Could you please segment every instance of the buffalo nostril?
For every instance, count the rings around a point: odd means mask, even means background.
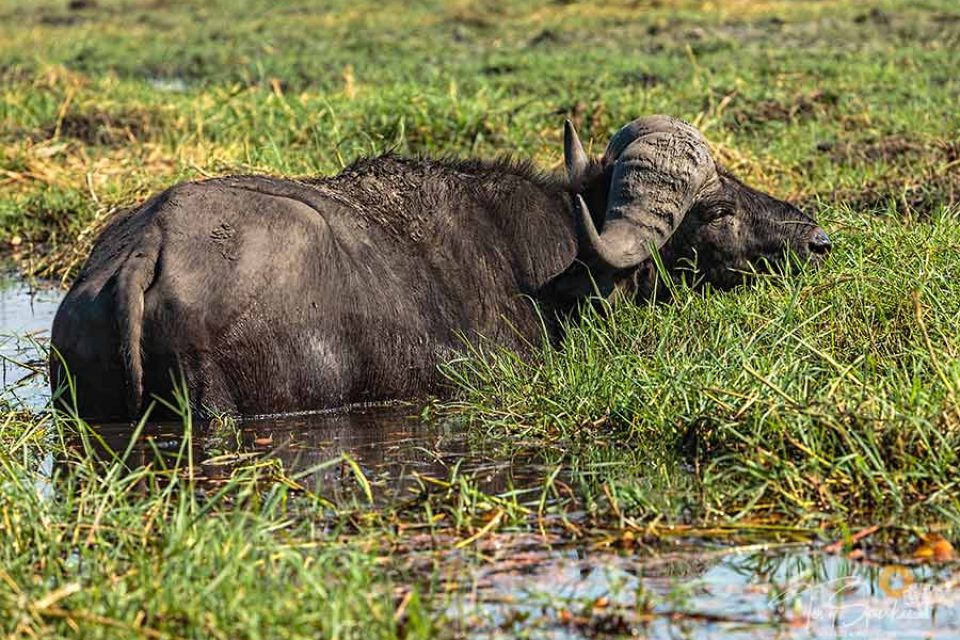
[[[818,228],[810,235],[808,242],[809,250],[813,253],[823,255],[827,254],[832,249],[832,244],[829,238],[823,229]]]

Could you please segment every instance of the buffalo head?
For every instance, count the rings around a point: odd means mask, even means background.
[[[813,219],[790,204],[746,186],[717,165],[702,134],[690,124],[664,115],[640,118],[623,127],[612,137],[601,160],[589,160],[571,123],[565,123],[565,160],[578,225],[578,259],[590,268],[591,276],[602,291],[626,280],[638,281],[638,273],[653,273],[651,256],[657,251],[673,276],[694,272],[697,283],[707,283],[725,290],[741,283],[757,272],[781,269],[791,257],[819,262],[832,247],[826,234]]]

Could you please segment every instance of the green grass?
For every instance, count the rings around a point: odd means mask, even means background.
[[[418,4],[397,12],[354,3],[325,3],[323,10],[308,3],[199,3],[99,2],[95,8],[69,12],[62,2],[0,2],[0,183],[0,241],[18,238],[17,250],[32,271],[53,277],[74,272],[91,243],[90,225],[97,226],[108,213],[180,179],[237,171],[295,174],[331,173],[359,156],[390,149],[408,153],[492,156],[507,153],[533,157],[546,166],[559,166],[561,118],[571,116],[598,152],[612,130],[640,114],[665,112],[690,119],[702,127],[725,162],[755,184],[806,202],[841,198],[863,208],[884,208],[888,197],[925,211],[957,197],[957,79],[948,71],[956,65],[958,32],[955,7],[948,1],[869,3],[886,10],[873,16],[862,2],[734,2],[726,11],[698,2],[629,3],[536,3],[502,1]]]
[[[833,234],[841,250],[822,271],[769,279],[755,287],[719,296],[680,288],[673,304],[645,306],[618,304],[607,318],[596,317],[570,331],[560,352],[545,352],[541,363],[527,364],[506,353],[452,363],[450,372],[466,391],[458,409],[493,430],[523,430],[526,439],[539,436],[582,464],[596,456],[595,438],[620,442],[616,458],[624,465],[612,481],[621,511],[640,519],[769,519],[814,527],[827,523],[940,524],[960,532],[960,502],[957,491],[960,474],[960,364],[956,329],[960,316],[960,219],[941,212],[923,223],[887,217],[850,223]]]
[[[433,627],[415,589],[396,590],[372,551],[328,541],[311,518],[290,519],[291,481],[278,482],[271,466],[247,465],[218,487],[201,487],[190,477],[189,438],[168,468],[129,468],[122,450],[114,461],[99,462],[88,430],[65,425],[61,418],[43,418],[24,430],[11,418],[0,426],[0,437],[6,445],[0,461],[0,631],[12,637],[97,637],[298,638],[307,637],[362,638],[428,637]],[[407,598],[402,615],[394,615],[403,596]]]
[[[103,0],[83,10],[68,10],[65,2],[0,0],[0,251],[25,274],[70,282],[106,217],[179,180],[226,173],[330,174],[360,156],[392,150],[410,154],[532,157],[542,167],[559,169],[562,119],[571,116],[591,150],[599,154],[611,132],[638,115],[661,112],[689,119],[706,133],[718,158],[748,182],[816,210],[836,247],[823,267],[722,295],[679,288],[671,305],[617,305],[571,328],[564,346],[530,363],[496,351],[470,355],[447,368],[462,390],[454,402],[432,407],[431,413],[460,418],[488,446],[517,449],[562,472],[564,485],[547,476],[536,495],[485,496],[467,476],[443,479],[399,506],[371,508],[364,500],[335,504],[289,482],[283,471],[247,467],[215,497],[196,492],[182,469],[94,470],[89,450],[60,446],[78,430],[67,420],[0,405],[0,630],[21,635],[178,635],[236,637],[389,637],[442,632],[424,620],[444,607],[430,572],[410,574],[382,543],[402,539],[407,526],[468,540],[494,520],[501,531],[536,530],[545,519],[565,538],[617,536],[622,527],[656,535],[721,528],[754,538],[833,539],[854,528],[878,523],[894,533],[935,529],[956,541],[960,531],[960,359],[960,110],[960,11],[953,0],[843,0],[550,2],[492,0],[385,5],[367,2],[167,2]],[[52,457],[66,458],[53,485],[41,470]],[[395,617],[398,585],[414,595]]]

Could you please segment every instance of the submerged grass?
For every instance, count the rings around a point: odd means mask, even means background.
[[[472,354],[447,368],[461,392],[455,404],[434,406],[429,414],[457,415],[487,443],[531,452],[549,471],[534,491],[488,495],[466,475],[428,479],[393,507],[370,506],[360,468],[339,460],[359,483],[355,499],[336,499],[271,465],[242,465],[221,485],[198,484],[186,459],[169,467],[96,463],[87,428],[65,418],[0,404],[0,631],[16,636],[193,637],[392,637],[466,633],[428,620],[444,608],[434,569],[409,574],[391,554],[419,532],[465,553],[499,531],[535,531],[546,539],[626,546],[679,533],[789,540],[838,539],[857,527],[878,525],[899,535],[933,528],[955,541],[960,532],[960,359],[960,199],[960,79],[960,11],[952,0],[541,2],[518,0],[410,3],[390,9],[367,2],[197,2],[0,0],[0,252],[26,274],[71,280],[107,217],[178,180],[228,173],[330,174],[361,156],[386,151],[458,156],[516,154],[559,169],[561,120],[570,116],[595,154],[614,129],[640,114],[663,112],[690,119],[706,132],[719,159],[748,182],[814,209],[836,246],[825,266],[724,294],[678,287],[669,305],[616,304],[570,327],[564,345],[531,363],[497,351]]]

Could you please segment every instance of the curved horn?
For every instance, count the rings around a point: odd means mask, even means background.
[[[685,122],[665,116],[654,116],[636,120],[618,131],[610,140],[604,159],[615,163],[611,183],[603,232],[598,234],[583,203],[578,202],[581,226],[586,244],[605,267],[612,270],[622,270],[638,265],[647,259],[668,240],[699,195],[709,188],[713,188],[720,179],[706,141],[697,129]]]
[[[577,215],[578,228],[592,254],[598,258],[606,268],[613,270],[623,270],[636,265],[648,258],[650,253],[638,259],[636,255],[620,250],[624,243],[622,239],[614,239],[611,233],[606,228],[604,234],[598,234],[590,212],[586,203],[580,194],[576,194],[574,198]]]
[[[579,192],[583,186],[586,172],[589,162],[579,138],[571,121],[567,119],[564,124],[564,159],[570,185],[570,190],[575,193]]]

